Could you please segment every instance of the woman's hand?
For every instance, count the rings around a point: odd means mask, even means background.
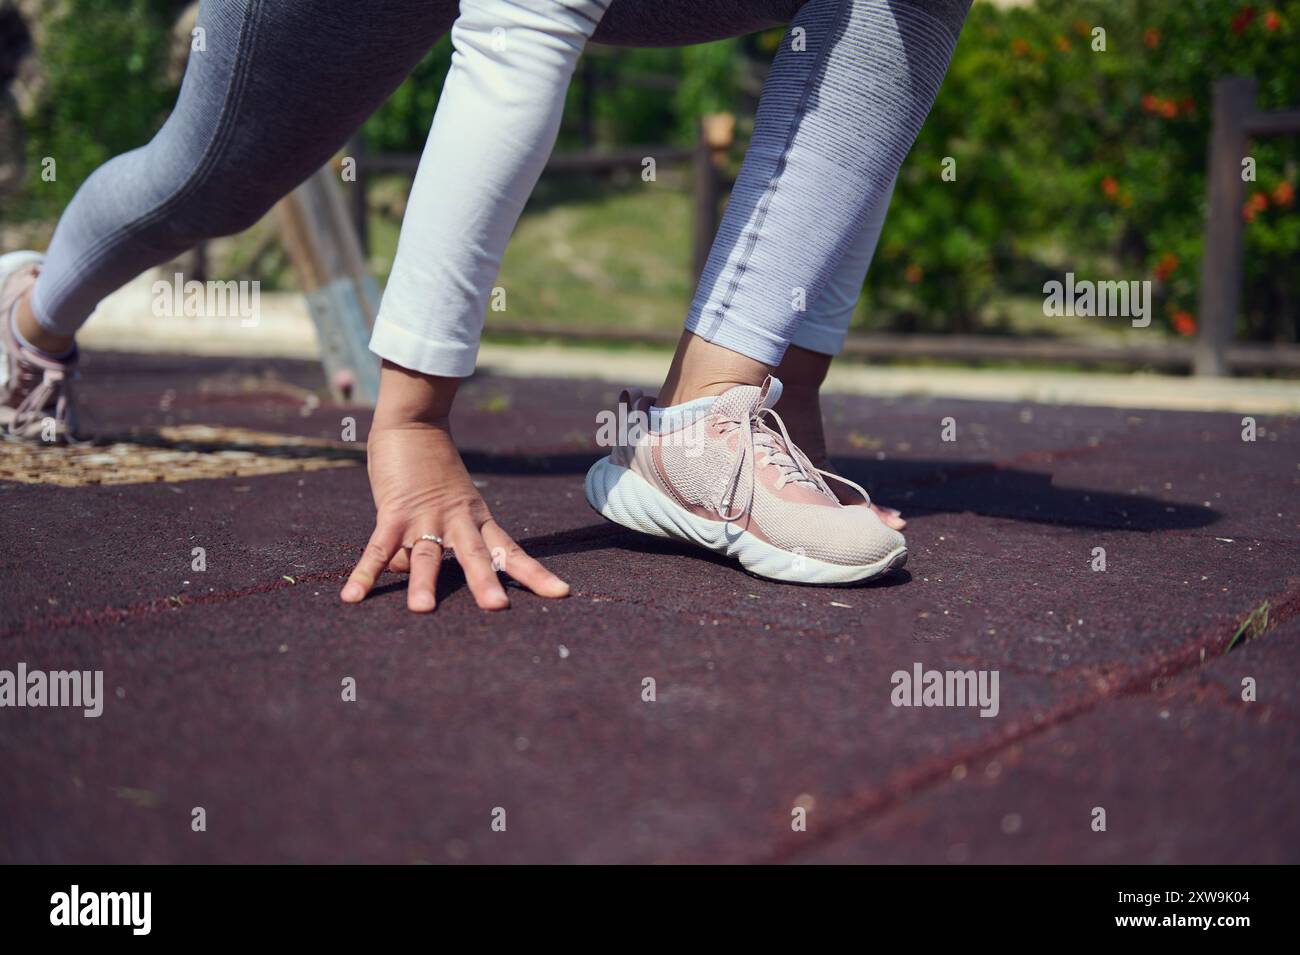
[[[446,419],[457,381],[418,375],[385,363],[380,399],[368,441],[368,471],[377,511],[375,530],[340,596],[347,603],[362,601],[384,568],[410,572],[407,605],[412,612],[429,612],[436,606],[435,586],[445,547],[452,549],[480,609],[502,610],[510,603],[496,573],[499,568],[540,596],[556,598],[568,595],[569,586],[524,552],[494,520],[469,475],[451,436]],[[443,546],[420,535],[442,537]]]

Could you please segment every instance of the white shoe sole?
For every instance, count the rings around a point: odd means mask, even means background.
[[[682,540],[738,560],[746,570],[758,576],[785,582],[808,584],[838,584],[866,580],[903,566],[907,557],[907,547],[901,546],[876,563],[854,566],[833,564],[778,548],[733,523],[702,518],[685,510],[634,472],[603,458],[590,468],[585,481],[586,498],[591,506],[606,519],[630,529],[655,536]]]

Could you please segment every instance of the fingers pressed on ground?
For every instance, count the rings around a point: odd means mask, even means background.
[[[450,529],[446,539],[462,568],[469,588],[480,608],[486,610],[495,610],[507,608],[510,602],[492,564],[491,556],[479,528],[473,521],[466,519]]]
[[[539,596],[551,598],[566,597],[570,591],[569,585],[528,554],[493,520],[488,520],[481,529],[483,539],[488,548],[494,569],[503,570],[515,580]]]
[[[401,543],[401,528],[377,525],[369,541],[361,558],[354,568],[340,595],[345,602],[355,603],[363,600],[372,588],[377,577],[385,568]]]
[[[436,582],[442,559],[442,549],[432,541],[420,539],[410,549],[409,569],[410,573],[407,600],[408,609],[414,612],[430,612],[436,607]]]

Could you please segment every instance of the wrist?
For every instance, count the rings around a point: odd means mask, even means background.
[[[373,428],[386,428],[418,425],[444,429],[448,427],[449,416],[460,379],[427,375],[404,368],[385,360],[381,372],[380,390],[373,421]]]

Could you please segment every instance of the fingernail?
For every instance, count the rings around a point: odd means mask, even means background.
[[[341,598],[346,601],[359,601],[364,595],[364,590],[360,584],[355,582],[349,582],[343,589],[341,593]]]

